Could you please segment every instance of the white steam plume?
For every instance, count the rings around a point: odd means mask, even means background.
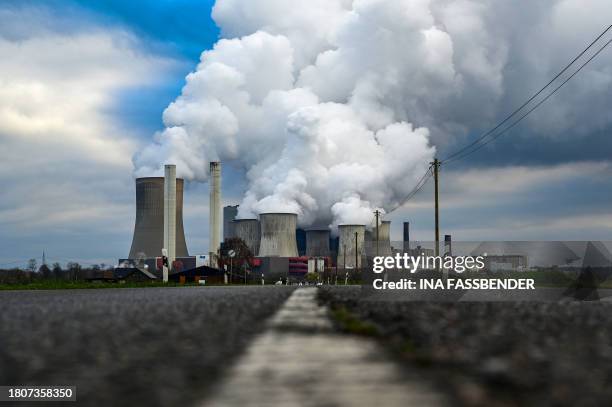
[[[437,140],[447,140],[450,134],[462,134],[476,123],[494,115],[506,96],[504,70],[510,54],[522,54],[511,46],[519,7],[511,8],[504,2],[428,0],[315,0],[304,2],[274,0],[217,0],[212,13],[224,37],[210,50],[203,53],[197,69],[188,75],[181,95],[163,113],[165,129],[156,135],[154,142],[133,158],[137,176],[160,174],[165,162],[176,163],[178,174],[190,180],[207,181],[208,161],[220,160],[243,169],[249,185],[239,209],[239,217],[250,217],[266,211],[297,212],[302,225],[351,223],[370,224],[374,208],[390,209],[403,199],[427,167],[434,154],[429,133]],[[551,14],[549,9],[536,8],[529,17],[536,33],[538,20],[549,14],[561,21],[572,0],[550,2],[561,11]],[[532,62],[533,54],[522,58]]]

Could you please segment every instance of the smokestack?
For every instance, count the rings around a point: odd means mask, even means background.
[[[338,225],[339,237],[339,246],[337,262],[338,266],[343,268],[347,267],[354,268],[360,268],[362,264],[364,255],[365,225]],[[358,236],[354,236],[356,232]]]
[[[167,250],[168,266],[169,271],[171,271],[176,257],[176,166],[171,164],[165,165],[164,190],[164,248]],[[164,282],[167,282],[168,276],[164,273]]]
[[[296,240],[297,214],[293,213],[263,213],[259,215],[261,235],[259,251],[258,255],[261,257],[297,257],[298,253]]]
[[[329,246],[330,233],[329,229],[311,229],[306,231],[306,255],[313,257],[325,257],[329,256],[330,252],[330,244]]]
[[[209,249],[210,267],[218,267],[217,257],[220,248],[221,232],[221,162],[210,162],[209,195],[210,193],[209,214]]]
[[[235,237],[242,239],[247,245],[254,256],[258,255],[260,243],[260,225],[258,219],[237,219],[231,222]]]
[[[445,255],[452,256],[452,252],[451,235],[445,235],[444,238],[444,245],[445,249],[444,251]]]
[[[161,257],[164,244],[164,201],[165,183],[163,177],[147,177],[135,179],[136,193],[136,218],[132,243],[129,255],[130,259],[150,258]],[[178,178],[175,185],[175,211],[176,215],[175,226],[175,257],[188,257],[188,252],[183,227],[183,179]]]
[[[405,253],[409,252],[410,248],[410,239],[409,226],[409,222],[403,222],[403,249]]]

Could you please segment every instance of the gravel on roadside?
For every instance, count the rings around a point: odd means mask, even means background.
[[[77,405],[96,406],[179,406],[190,405],[201,399],[235,358],[264,327],[263,322],[276,311],[292,292],[292,287],[255,286],[251,287],[206,287],[29,291],[0,291],[0,385],[77,385]]]
[[[370,301],[360,296],[360,287],[322,287],[319,293],[319,300],[331,307],[339,328],[350,331],[366,326],[366,333],[377,337],[397,359],[411,368],[418,368],[435,379],[459,404],[471,406],[556,405],[589,406],[612,405],[612,304],[597,302],[569,302],[565,303],[537,302],[510,303],[494,302],[438,303],[399,301]]]

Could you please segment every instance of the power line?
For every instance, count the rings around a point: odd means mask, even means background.
[[[543,99],[504,129],[487,140],[483,142],[481,142],[495,132],[519,113],[539,96],[581,58],[612,28],[612,23],[601,33],[583,50],[575,57],[558,73],[545,85],[535,93],[521,105],[494,127],[469,144],[446,157],[440,164],[448,164],[460,160],[477,151],[489,143],[507,132],[544,103],[577,74],[589,63],[603,51],[612,41],[612,39],[607,42],[594,54],[566,79]],[[390,211],[391,212],[402,206],[416,195],[427,183],[433,175],[432,166],[431,164],[425,173],[419,180],[411,191],[402,202]]]
[[[458,160],[481,148],[476,145],[492,134],[515,116],[541,94],[562,75],[604,36],[612,27],[612,25],[610,25],[598,36],[581,52],[574,58],[557,74],[545,85],[533,95],[525,102],[497,125],[469,144],[446,157],[442,162],[443,164]],[[557,88],[542,101],[536,105],[536,109],[540,105],[572,78],[587,64],[603,50],[610,42],[610,40],[602,47],[576,71]],[[495,139],[515,125],[535,109],[535,107],[517,121],[507,128],[493,137]],[[477,148],[466,154],[463,152],[477,146]],[[489,141],[481,145],[486,145]]]
[[[411,199],[414,196],[425,186],[427,182],[433,175],[433,174],[431,170],[431,165],[417,183],[413,189],[407,196],[404,200],[404,203]]]
[[[612,42],[611,38],[594,54],[586,61],[573,73],[543,99],[507,127],[484,142],[457,156],[457,155],[452,159],[443,161],[443,164],[448,164],[460,160],[473,153],[495,140],[517,125],[521,121],[544,103],[568,82],[605,49]]]
[[[393,212],[396,209],[402,206],[411,199],[426,185],[428,181],[433,175],[431,164],[413,188],[403,200],[396,206],[387,213]]]

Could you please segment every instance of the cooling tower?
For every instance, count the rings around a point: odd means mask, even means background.
[[[390,239],[390,231],[391,221],[382,221],[379,227],[378,236],[379,234],[378,245],[378,256],[388,256],[392,254]],[[374,228],[372,232],[374,238],[372,244],[373,242],[373,254],[377,255],[376,254],[376,232]]]
[[[259,215],[260,223],[260,244],[258,256],[262,257],[298,257],[296,237],[297,215],[293,213],[263,213]]]
[[[209,206],[209,245],[210,267],[217,267],[217,257],[220,246],[221,236],[221,162],[210,162],[209,187],[209,193],[210,197]]]
[[[167,251],[167,257],[170,270],[176,257],[176,165],[165,165],[164,190],[164,247]],[[167,269],[166,271],[165,269],[163,278],[165,283],[168,281]]]
[[[258,219],[237,219],[231,222],[232,228],[235,237],[242,239],[246,244],[254,255],[257,255],[259,251],[260,241],[260,225]]]
[[[133,238],[129,256],[130,259],[161,257],[164,243],[164,177],[159,177],[136,178],[136,218]],[[183,211],[183,179],[176,179],[176,238],[175,253],[176,257],[187,257],[188,253],[184,234],[182,209]]]
[[[306,255],[314,257],[325,257],[329,256],[330,252],[330,244],[329,246],[330,233],[329,229],[311,229],[306,231]]]
[[[337,262],[338,267],[360,268],[365,254],[364,247],[365,225],[338,225],[339,237],[339,246]]]

